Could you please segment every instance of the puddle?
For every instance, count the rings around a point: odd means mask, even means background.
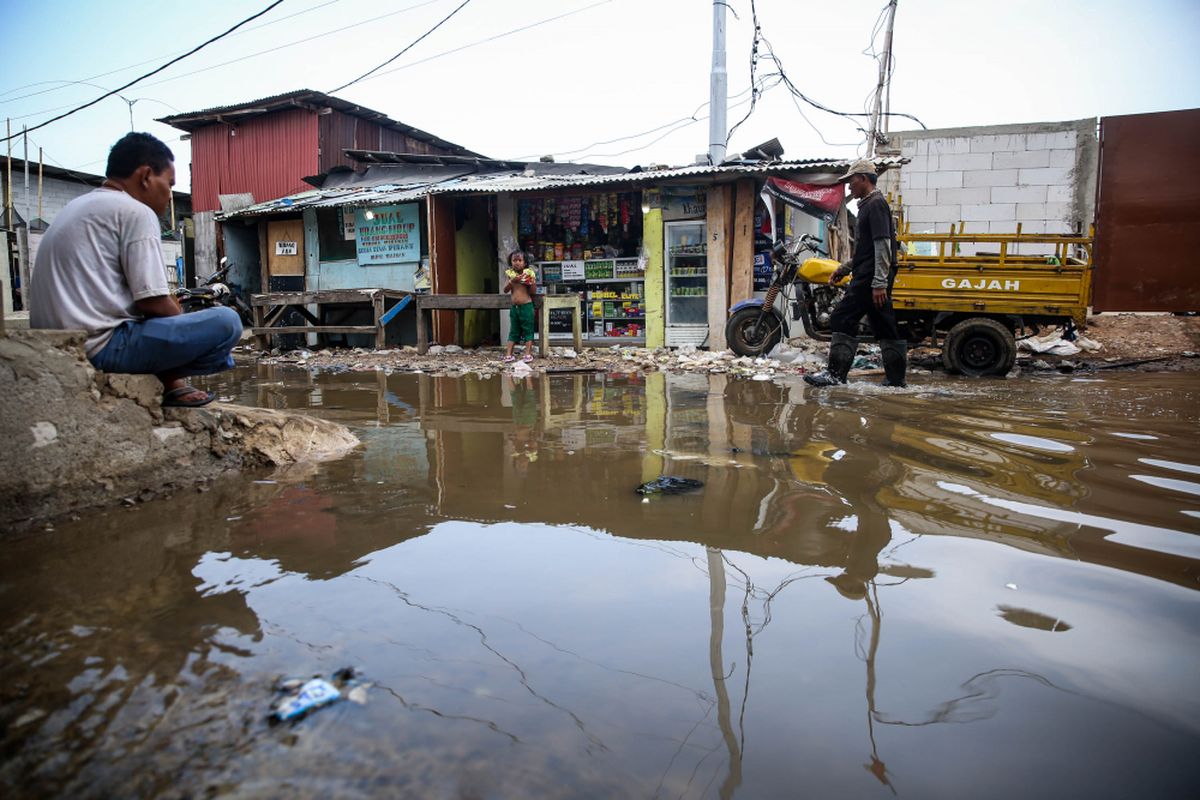
[[[1200,743],[1200,678],[1193,667],[1200,644],[1200,499],[1180,474],[1194,475],[1200,384],[1193,374],[1105,376],[1077,395],[1070,383],[934,381],[908,392],[813,390],[798,382],[738,380],[719,375],[568,374],[515,379],[372,373],[318,374],[263,366],[218,377],[206,387],[250,405],[303,410],[353,426],[365,446],[344,459],[274,475],[229,476],[207,491],[110,511],[5,546],[0,564],[0,783],[9,795],[117,796],[718,797],[838,796],[1047,796],[1184,796],[1191,793],[1190,758]],[[352,666],[370,688],[357,702],[337,702],[294,724],[267,725],[277,679],[331,674]],[[634,488],[665,474],[704,483],[696,492],[642,498]]]

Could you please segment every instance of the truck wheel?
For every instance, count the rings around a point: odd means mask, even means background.
[[[740,356],[758,357],[767,353],[780,341],[782,334],[782,324],[778,316],[772,311],[763,315],[759,307],[747,307],[736,312],[730,317],[726,327],[726,339],[731,349]]]
[[[973,377],[1004,375],[1010,371],[1015,363],[1017,350],[1014,336],[1005,326],[994,320],[986,318],[970,318],[957,323],[947,334],[942,351],[942,361],[947,370]]]

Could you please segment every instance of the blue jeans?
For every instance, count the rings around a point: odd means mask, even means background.
[[[125,322],[115,329],[107,344],[89,360],[99,370],[113,373],[154,374],[173,373],[181,376],[211,374],[233,368],[230,352],[240,339],[243,328],[238,312],[226,307],[216,307],[180,315]]]

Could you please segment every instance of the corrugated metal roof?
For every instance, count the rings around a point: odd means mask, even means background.
[[[480,155],[459,145],[442,139],[422,130],[391,119],[385,114],[321,92],[309,89],[303,89],[246,102],[171,115],[155,120],[191,133],[216,121],[234,121],[291,107],[299,107],[315,110],[321,107],[333,108],[343,113],[371,121],[377,124],[400,132],[414,139],[425,142],[450,151],[470,156]]]
[[[348,206],[373,206],[409,202],[434,194],[501,194],[576,188],[596,188],[604,186],[635,186],[700,179],[712,182],[744,176],[797,173],[841,173],[853,162],[845,159],[820,159],[814,160],[714,166],[707,165],[643,170],[616,175],[559,175],[537,174],[532,171],[473,174],[433,182],[384,184],[375,186],[319,189],[258,204],[218,218],[252,216],[301,210],[305,208]],[[900,165],[909,159],[891,158],[875,160],[881,172]]]

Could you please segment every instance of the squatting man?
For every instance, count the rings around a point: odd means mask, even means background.
[[[114,144],[108,158],[103,185],[65,205],[41,241],[31,278],[31,328],[84,329],[86,355],[96,368],[111,373],[155,374],[163,384],[163,406],[201,406],[213,401],[213,394],[188,385],[187,377],[221,372],[234,366],[230,353],[242,334],[241,319],[235,310],[222,306],[184,314],[168,286],[162,249],[160,218],[169,203],[175,179],[174,156],[166,145],[149,134],[131,132]]]
[[[805,380],[813,386],[828,386],[845,383],[857,349],[856,336],[860,320],[865,315],[880,346],[886,378],[883,386],[905,387],[907,344],[900,336],[891,297],[897,266],[897,245],[895,224],[889,205],[878,188],[876,167],[871,160],[861,159],[852,164],[840,181],[847,182],[852,197],[859,200],[853,256],[830,276],[830,284],[838,283],[848,274],[852,276],[849,286],[831,316],[832,338],[827,369],[815,375],[805,375]]]

